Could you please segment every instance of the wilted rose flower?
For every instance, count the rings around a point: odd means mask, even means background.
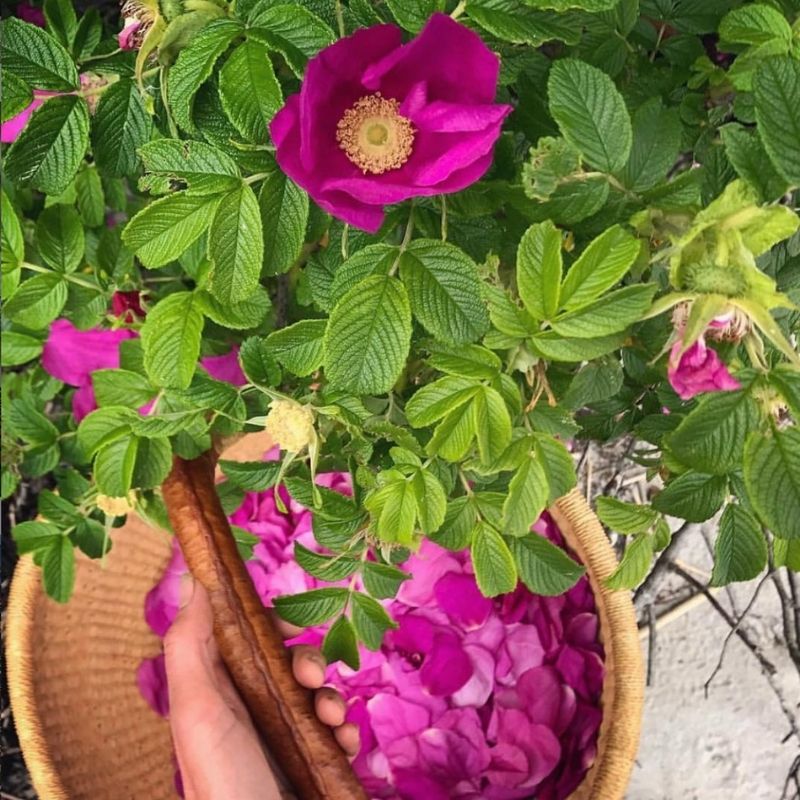
[[[481,178],[491,165],[493,148],[511,106],[494,103],[500,63],[476,33],[438,12],[415,39],[403,45],[401,29],[389,24],[363,29],[321,51],[308,65],[300,93],[291,96],[269,125],[280,167],[324,209],[347,223],[374,233],[384,219],[383,206],[411,198],[457,192]]]
[[[112,314],[128,324],[144,319],[146,313],[142,306],[142,293],[137,290],[133,291],[115,291],[112,296]]]
[[[700,393],[707,392],[735,390],[741,388],[741,384],[733,377],[714,349],[706,345],[703,335],[681,355],[680,351],[683,344],[678,340],[672,348],[668,369],[669,382],[681,399],[688,400]]]
[[[122,4],[121,13],[123,26],[117,37],[120,49],[125,50],[139,50],[147,34],[155,21],[158,14],[158,4],[152,0],[127,0]]]

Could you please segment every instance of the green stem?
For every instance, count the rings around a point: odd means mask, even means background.
[[[457,19],[463,14],[466,9],[467,5],[467,0],[460,0],[460,1],[450,15],[453,20]]]
[[[342,5],[341,0],[335,0],[335,11],[339,33],[340,38],[344,38],[346,34]]]
[[[440,198],[441,204],[441,237],[442,241],[447,241],[448,233],[448,222],[447,209],[446,196],[442,195]]]
[[[398,268],[400,259],[403,253],[406,249],[412,238],[414,230],[414,217],[415,211],[413,201],[412,201],[409,215],[403,239],[399,248],[398,254],[388,274],[392,276],[396,273]]]
[[[269,177],[271,173],[259,173],[246,178],[244,181],[245,184],[250,185],[257,182],[265,179]]]
[[[63,278],[70,282],[95,291],[102,292],[103,290],[101,287],[88,281],[82,279],[72,274],[60,273],[56,273],[62,275]],[[26,269],[36,272],[46,274],[52,274],[54,271],[38,265],[27,262],[22,262],[21,266]]]

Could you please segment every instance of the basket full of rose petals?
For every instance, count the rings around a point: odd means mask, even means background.
[[[629,598],[601,586],[616,562],[600,523],[575,491],[553,505],[537,522],[533,532],[562,548],[585,566],[586,572],[568,592],[552,596],[535,595],[520,583],[512,593],[489,599],[479,591],[468,554],[428,541],[399,565],[409,577],[383,605],[395,624],[374,651],[360,645],[357,668],[338,661],[328,666],[325,680],[345,699],[348,719],[360,728],[360,749],[351,767],[366,797],[410,800],[622,797],[637,745],[643,686],[635,619]],[[75,596],[69,606],[58,606],[43,595],[36,565],[23,561],[13,584],[9,662],[18,726],[34,781],[43,798],[175,797],[183,790],[166,723],[169,707],[162,641],[178,612],[181,577],[188,569],[177,540],[130,515],[103,567],[81,559]],[[331,582],[312,577],[298,563],[296,551],[317,552],[313,513],[283,487],[279,491],[249,492],[228,518],[233,530],[253,548],[245,568],[262,606],[309,590],[348,584],[349,579]],[[325,473],[317,476],[318,485],[346,496],[352,491],[347,473]],[[326,627],[314,625],[286,644],[321,644]],[[263,438],[244,445],[263,447]]]

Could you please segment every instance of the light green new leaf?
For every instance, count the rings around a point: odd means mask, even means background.
[[[640,242],[628,233],[620,225],[615,225],[593,240],[584,250],[569,270],[562,284],[560,298],[560,305],[568,310],[582,308],[613,286],[629,271],[640,251]]]
[[[219,78],[219,90],[223,108],[231,121],[247,141],[262,143],[268,140],[268,124],[283,104],[283,95],[265,46],[254,40],[247,40],[236,48],[222,67]]]
[[[325,366],[327,378],[333,386],[350,391],[357,395],[381,394],[389,391],[397,380],[406,362],[411,336],[411,317],[409,301],[404,287],[395,277],[373,276],[354,287],[339,300],[330,317],[325,338]]]
[[[152,382],[155,386],[183,389],[188,388],[194,374],[200,351],[200,342],[203,325],[203,314],[192,292],[177,292],[163,299],[149,312],[141,332],[145,367]]]
[[[549,490],[548,504],[552,503],[572,490],[577,482],[574,459],[563,443],[552,436],[544,433],[534,433],[536,458],[541,463]]]
[[[68,291],[63,276],[57,273],[44,273],[36,276],[22,283],[5,303],[3,307],[4,315],[10,320],[30,329],[37,330],[47,327],[58,316],[67,301]]]
[[[523,236],[518,247],[516,269],[517,283],[519,294],[525,306],[532,316],[540,320],[548,320],[554,317],[559,308],[560,288],[562,276],[561,232],[549,220],[530,227]]]
[[[434,534],[441,526],[445,518],[447,503],[447,496],[444,488],[436,476],[428,469],[420,469],[413,478],[413,487],[416,494],[417,506],[417,513],[420,527],[426,535]]]
[[[479,390],[479,386],[472,380],[456,376],[447,376],[421,387],[406,404],[405,412],[409,422],[413,427],[418,428],[433,424],[454,409],[470,400]]]
[[[428,359],[429,366],[447,374],[471,378],[492,380],[497,377],[502,366],[500,358],[490,350],[479,345],[469,344],[457,346],[432,345],[433,349]]]
[[[752,3],[732,10],[721,21],[719,27],[719,37],[724,42],[757,45],[772,41],[776,39],[783,41],[788,49],[792,40],[792,31],[791,27],[781,12],[765,3]]]
[[[209,290],[216,299],[223,303],[234,303],[246,300],[255,293],[260,277],[263,253],[263,235],[258,200],[249,185],[242,183],[236,190],[224,196],[217,207],[209,232],[208,254],[212,263]]]
[[[503,506],[503,533],[509,536],[520,537],[527,535],[531,528],[547,505],[550,493],[546,473],[539,459],[531,453],[522,463],[510,481],[507,496]]]
[[[481,297],[481,284],[475,262],[461,250],[453,245],[436,240],[420,239],[412,241],[400,258],[400,273],[407,289],[414,314],[428,331],[439,340],[451,344],[462,344],[476,340],[485,333],[489,325],[488,313]]]
[[[719,530],[714,549],[714,565],[710,585],[719,586],[738,581],[746,581],[756,577],[763,570],[767,563],[767,544],[758,521],[743,506],[730,504],[726,507],[719,522]]]
[[[436,428],[433,436],[426,446],[426,452],[430,455],[437,455],[449,462],[456,463],[462,460],[469,450],[476,433],[476,422],[471,403],[466,403],[451,410]]]
[[[488,523],[481,521],[476,525],[473,535],[471,549],[471,559],[479,589],[484,596],[493,597],[511,592],[515,589],[517,582],[517,571],[513,555],[503,537]]]
[[[622,560],[614,572],[605,581],[605,585],[611,589],[633,589],[643,580],[649,569],[653,554],[653,537],[647,534],[637,534],[627,545]]]
[[[99,449],[94,462],[94,475],[97,486],[99,492],[112,497],[125,497],[133,485],[133,474],[136,463],[139,441],[137,437],[131,435],[118,438]]]
[[[629,157],[632,141],[631,121],[623,99],[609,76],[597,68],[578,60],[570,58],[557,61],[550,70],[548,81],[548,94],[550,111],[565,138],[579,150],[590,165],[604,172],[615,173],[623,169]]]
[[[144,266],[151,269],[163,266],[178,258],[201,236],[211,223],[220,200],[218,196],[195,196],[183,191],[171,194],[147,205],[127,223],[123,233],[123,241],[137,256]]]
[[[0,40],[3,44],[3,67],[30,86],[45,90],[58,91],[70,91],[79,87],[79,77],[74,63],[68,52],[51,36],[40,28],[14,17],[10,17],[0,22]]]
[[[500,456],[511,441],[511,422],[508,409],[502,396],[498,391],[491,387],[480,385],[472,401],[471,406],[473,414],[473,420],[479,455],[482,463],[486,465],[494,463]]]
[[[794,426],[766,436],[755,431],[746,443],[744,463],[744,478],[748,496],[759,516],[775,536],[787,539],[800,539],[800,431]]]
[[[560,315],[552,324],[552,329],[563,337],[594,339],[607,336],[621,331],[640,319],[650,306],[657,287],[653,284],[634,284],[614,291],[579,309]]]
[[[538,595],[551,596],[560,595],[572,587],[585,572],[584,568],[567,555],[562,549],[536,533],[531,532],[510,542],[515,559],[520,578],[531,591]]]
[[[5,167],[8,177],[18,183],[29,183],[31,187],[52,195],[59,195],[68,187],[82,161],[88,147],[89,115],[85,99],[74,95],[64,95],[51,98],[33,113],[26,127],[11,146],[6,156]]]
[[[11,331],[3,331],[0,335],[0,366],[6,367],[22,365],[40,356],[43,346],[41,341],[29,335]]]
[[[40,254],[45,262],[56,271],[62,273],[72,273],[80,265],[84,255],[85,243],[84,231],[78,214],[72,207],[58,203],[44,210],[38,218],[36,226],[36,243]]]
[[[141,168],[141,159],[136,151],[150,139],[152,123],[137,85],[131,79],[123,79],[109,87],[102,95],[93,120],[92,131],[93,152],[98,168],[105,174],[112,177],[122,177],[133,174]]]
[[[765,148],[778,172],[792,185],[800,186],[800,60],[787,56],[768,58],[760,64],[754,76],[753,85],[755,100],[755,110],[759,133]]]

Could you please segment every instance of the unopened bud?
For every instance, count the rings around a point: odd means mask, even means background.
[[[98,494],[95,502],[97,507],[109,516],[113,516],[117,517],[124,516],[134,510],[136,503],[136,497],[134,492],[130,491],[126,497],[115,497],[102,494]]]
[[[265,428],[273,440],[281,449],[294,453],[298,453],[308,446],[315,440],[314,417],[310,408],[290,399],[274,400],[266,419]]]

